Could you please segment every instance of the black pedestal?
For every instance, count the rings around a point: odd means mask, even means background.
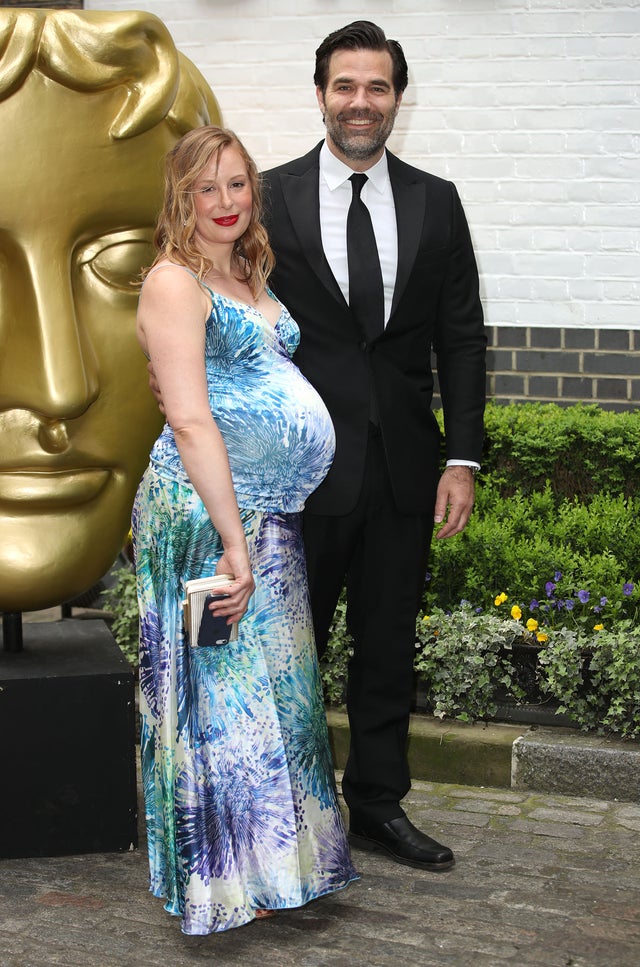
[[[0,857],[57,856],[80,853],[122,851],[137,845],[134,679],[132,671],[103,620],[71,620],[23,625],[24,651],[0,655]]]

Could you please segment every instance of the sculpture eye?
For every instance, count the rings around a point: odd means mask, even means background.
[[[80,268],[89,270],[97,280],[110,287],[137,296],[139,289],[133,284],[139,280],[139,274],[142,268],[151,264],[155,256],[151,229],[132,229],[103,236],[82,247],[77,254],[76,263]]]

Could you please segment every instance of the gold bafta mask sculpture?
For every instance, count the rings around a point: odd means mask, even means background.
[[[138,289],[130,283],[152,258],[151,235],[163,195],[163,156],[184,132],[202,124],[221,122],[216,99],[195,67],[177,51],[162,21],[148,14],[5,9],[0,10],[0,252],[0,612],[18,612],[47,608],[74,597],[96,583],[116,558],[128,529],[132,500],[161,420],[148,386],[145,362],[134,335]]]

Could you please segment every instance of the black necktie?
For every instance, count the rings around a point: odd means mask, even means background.
[[[355,173],[349,177],[352,184],[352,198],[347,217],[347,246],[349,285],[349,305],[366,338],[372,339],[381,334],[384,328],[384,289],[376,241],[370,214],[360,196],[363,185],[367,180],[367,175],[360,173]]]

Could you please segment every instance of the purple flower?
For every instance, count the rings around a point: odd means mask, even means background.
[[[432,574],[429,572],[428,571],[425,575],[425,584],[432,580]]]
[[[575,603],[572,599],[567,599],[565,602],[565,606],[567,611],[572,611],[574,607]]]
[[[481,614],[483,610],[482,607],[478,607],[474,609],[476,614]]]
[[[600,600],[600,606],[601,608],[605,607],[608,602],[608,598],[606,596],[602,596]]]
[[[552,582],[550,581],[545,584],[545,588],[546,594],[548,598],[552,595],[556,587],[556,585]]]
[[[556,603],[556,607],[558,611],[562,610],[568,602],[564,600],[560,599],[558,599]]]
[[[529,608],[530,612],[534,611],[539,607],[539,603],[537,599],[532,599],[529,605]]]
[[[562,573],[558,571],[556,571],[554,575],[554,580],[557,584],[562,578]]]
[[[626,582],[623,586],[623,594],[626,596],[630,596],[633,592],[635,588],[634,584],[630,582]]]
[[[586,604],[590,598],[590,593],[585,590],[579,590],[577,596],[579,600],[582,604]]]

